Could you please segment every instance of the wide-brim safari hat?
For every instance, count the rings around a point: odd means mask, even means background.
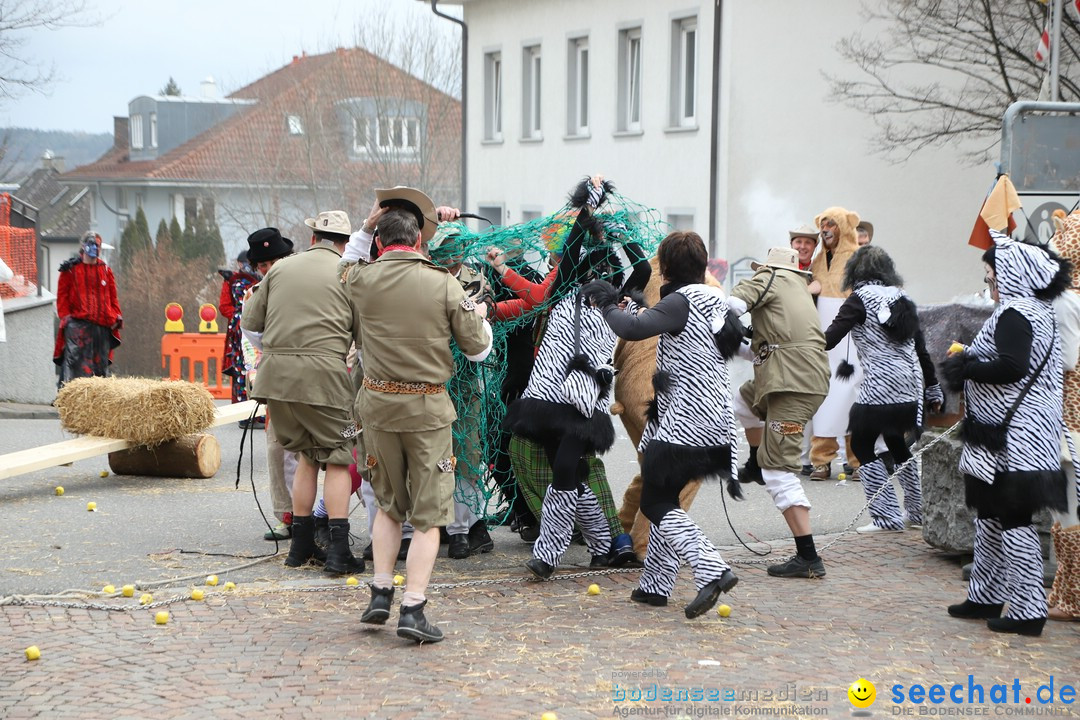
[[[779,247],[775,247],[770,249],[767,257],[764,263],[759,263],[755,261],[751,261],[751,268],[755,271],[765,268],[780,269],[789,270],[807,276],[812,274],[808,271],[801,270],[799,266],[798,255],[797,251],[790,248]]]
[[[432,200],[422,191],[406,186],[397,186],[392,188],[376,189],[376,196],[380,207],[398,207],[409,211],[416,217],[421,235],[424,242],[429,242],[435,233],[438,223],[436,208]]]
[[[306,226],[317,232],[325,234],[342,235],[346,241],[352,232],[350,221],[346,212],[342,211],[325,211],[320,213],[314,218],[307,218],[304,222]]]
[[[798,237],[805,237],[817,240],[819,236],[819,230],[811,225],[804,224],[794,230],[789,230],[789,240],[792,240]]]

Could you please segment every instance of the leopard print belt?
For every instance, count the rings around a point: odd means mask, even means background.
[[[445,385],[422,382],[405,382],[377,380],[364,376],[363,387],[378,392],[393,394],[431,395],[445,392]]]

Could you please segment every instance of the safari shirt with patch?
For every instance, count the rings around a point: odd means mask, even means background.
[[[452,338],[465,355],[480,355],[491,346],[491,336],[483,318],[473,310],[474,305],[466,296],[458,279],[416,252],[402,250],[386,253],[370,265],[355,265],[346,276],[346,289],[361,319],[354,336],[357,347],[362,351],[365,377],[380,381],[445,385],[455,372],[450,343]],[[457,417],[451,398],[446,391],[430,394],[388,393],[361,388],[356,400],[356,411],[364,426],[391,432],[412,432],[438,429],[450,425]]]
[[[804,275],[779,269],[770,287],[770,271],[764,268],[734,287],[730,294],[746,302],[753,327],[752,349],[756,355],[765,345],[779,345],[765,361],[754,366],[755,405],[768,393],[789,392],[826,395],[829,387],[829,368],[824,338],[817,312]]]
[[[263,352],[253,393],[253,398],[327,406],[351,411],[353,394],[345,360],[354,332],[356,321],[354,306],[339,279],[337,266],[341,256],[331,244],[321,242],[303,252],[278,261],[255,288],[251,298],[245,302],[241,319],[241,328],[262,333]]]

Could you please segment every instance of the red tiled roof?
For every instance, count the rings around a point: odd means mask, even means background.
[[[155,180],[205,184],[238,184],[248,186],[309,186],[316,178],[330,178],[349,186],[349,175],[371,176],[372,164],[349,159],[352,136],[344,135],[334,105],[347,98],[388,98],[387,102],[410,99],[424,103],[428,113],[428,138],[437,148],[436,153],[454,162],[460,135],[460,102],[363,49],[340,49],[329,53],[300,58],[229,95],[229,99],[256,99],[257,103],[243,108],[205,132],[154,160],[130,162],[128,150],[113,148],[95,162],[72,170],[61,177],[65,181],[106,180]],[[299,115],[305,132],[298,136],[289,135],[285,116]],[[400,166],[394,174],[402,175]]]

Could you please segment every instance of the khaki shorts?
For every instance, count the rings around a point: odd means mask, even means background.
[[[371,483],[379,508],[397,522],[409,521],[419,533],[450,524],[454,519],[453,495],[455,483],[455,459],[452,452],[452,435],[450,425],[436,430],[416,432],[387,432],[365,427],[366,464],[371,474]],[[357,465],[365,465],[362,457]]]
[[[330,464],[347,466],[353,462],[352,453],[355,443],[357,429],[349,411],[344,409],[267,399],[267,410],[271,419],[270,426],[279,443],[287,450],[304,455],[312,464],[319,465]]]
[[[755,392],[753,381],[748,381],[739,389],[742,399],[754,414],[764,422],[761,445],[758,450],[757,459],[760,468],[798,472],[801,468],[801,458],[804,428],[824,400],[824,395],[789,392],[776,392],[765,395],[757,405],[753,404]]]

